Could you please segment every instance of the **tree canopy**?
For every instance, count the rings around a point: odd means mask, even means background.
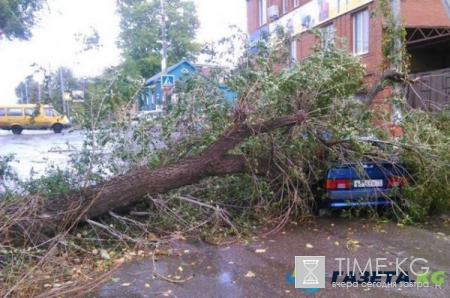
[[[22,40],[28,40],[32,37],[31,29],[35,24],[37,20],[36,14],[43,6],[44,0],[0,0],[0,39],[4,36],[9,40],[17,39]]]
[[[144,77],[149,77],[160,71],[162,53],[161,10],[160,1],[132,0],[118,0],[118,12],[121,17],[120,27],[122,31],[119,38],[118,45],[123,51],[123,55],[125,59],[124,66],[129,73],[134,74],[138,74]],[[172,0],[165,0],[164,5],[166,20],[167,52],[167,59],[168,65],[173,64],[183,58],[194,59],[201,47],[194,41],[199,24],[195,6],[192,1]]]

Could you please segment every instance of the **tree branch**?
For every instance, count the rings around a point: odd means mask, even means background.
[[[384,87],[384,83],[387,79],[388,80],[395,82],[404,82],[405,80],[405,75],[397,72],[398,71],[392,70],[386,70],[378,77],[372,86],[372,87],[371,91],[367,94],[363,103],[364,107],[364,109],[367,109],[370,105],[376,96]]]
[[[139,202],[143,197],[161,194],[180,187],[197,183],[208,177],[248,172],[250,169],[247,157],[243,155],[229,155],[228,152],[250,136],[269,132],[281,127],[296,125],[307,120],[304,110],[298,113],[293,115],[273,119],[256,124],[238,123],[212,144],[200,155],[184,158],[175,163],[161,166],[157,168],[139,167],[125,174],[114,177],[108,181],[91,187],[61,195],[42,199],[43,203],[38,206],[26,210],[28,216],[17,218],[10,224],[8,229],[0,229],[0,240],[10,239],[21,242],[42,243],[62,229],[66,229],[74,225],[82,218],[87,219],[97,217],[113,210],[122,208]],[[269,171],[270,163],[257,159],[256,168],[257,172],[264,175]],[[4,226],[3,221],[8,217],[1,217],[0,226]],[[32,197],[24,199],[31,201]]]

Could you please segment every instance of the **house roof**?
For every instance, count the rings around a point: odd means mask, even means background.
[[[184,64],[186,64],[194,69],[197,69],[197,67],[186,59],[182,59],[182,60],[175,64],[167,68],[165,73],[170,75],[171,73],[179,67]],[[163,74],[162,70],[161,72],[158,73],[145,81],[145,85],[151,85],[160,81],[160,79]]]

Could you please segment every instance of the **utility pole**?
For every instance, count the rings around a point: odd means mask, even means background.
[[[41,85],[39,81],[38,83],[38,101],[40,105],[41,103]]]
[[[401,28],[401,5],[400,0],[390,0],[390,6],[392,17],[394,29],[394,40],[393,47],[391,50],[391,55],[390,68],[400,73],[404,72],[402,66],[403,60],[403,48],[402,41],[399,35]],[[393,124],[397,125],[401,122],[402,118],[402,114],[401,109],[398,104],[394,103],[392,106],[392,111],[391,120]],[[395,82],[392,88],[392,96],[397,99],[402,97],[402,84]]]
[[[28,88],[27,81],[25,81],[25,92],[26,104],[28,104]]]
[[[166,16],[164,6],[164,1],[166,0],[160,0],[161,10],[161,28],[162,32],[161,36],[162,40],[162,57],[161,66],[162,70],[161,75],[166,75],[167,73],[167,47],[166,26]],[[162,82],[161,84],[161,102],[165,102],[167,100],[166,96],[166,92],[162,87]],[[157,101],[155,99],[155,109],[156,107],[156,103]]]
[[[64,91],[63,80],[62,67],[59,68],[60,84],[61,98],[62,102],[63,110],[64,115],[67,115],[66,107],[64,99]]]
[[[164,0],[160,0],[161,8],[161,17],[162,21],[161,25],[162,35],[162,61],[161,65],[163,74],[166,74],[167,62],[166,57],[167,59],[167,46],[166,27],[166,16],[164,6]]]

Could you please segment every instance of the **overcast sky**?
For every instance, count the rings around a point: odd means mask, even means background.
[[[41,20],[34,30],[34,36],[31,41],[24,42],[0,40],[0,103],[11,103],[17,101],[13,89],[28,75],[33,74],[34,69],[29,65],[36,63],[47,69],[55,69],[62,65],[71,68],[77,76],[90,76],[99,74],[104,68],[119,63],[120,51],[114,46],[119,30],[119,18],[115,13],[115,0],[48,0],[49,10],[44,12]],[[201,25],[198,35],[198,42],[213,41],[225,36],[229,33],[229,25],[236,25],[245,31],[246,23],[246,0],[229,0],[225,1],[209,0],[194,0],[197,6],[197,10]],[[99,32],[100,42],[103,46],[102,49],[83,52],[81,42],[75,40],[75,33],[91,33],[93,27]],[[39,81],[39,74],[34,78]]]

